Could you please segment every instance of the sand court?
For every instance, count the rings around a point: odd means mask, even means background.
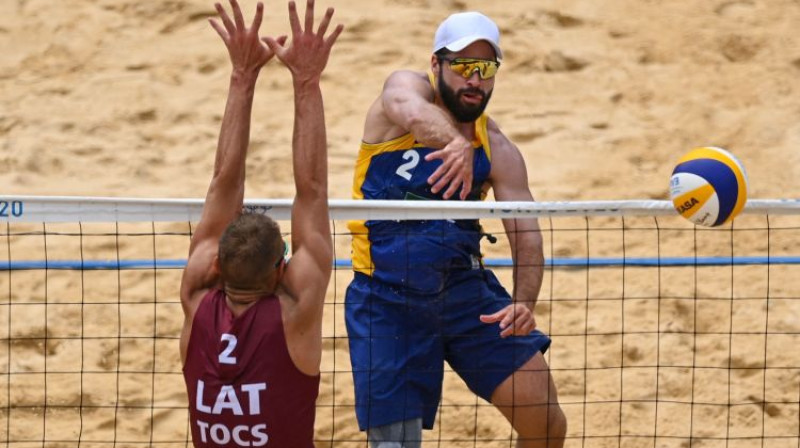
[[[330,148],[330,197],[349,199],[353,167],[367,108],[393,69],[426,70],[435,26],[452,11],[481,10],[499,23],[505,55],[488,112],[525,155],[531,189],[537,200],[667,199],[669,175],[676,160],[693,146],[719,145],[737,154],[749,173],[752,198],[797,198],[800,191],[800,38],[795,31],[800,15],[797,1],[548,1],[333,0],[317,4],[336,7],[334,22],[346,24],[322,81]],[[797,446],[800,386],[798,266],[752,264],[729,266],[578,266],[547,268],[536,320],[555,340],[548,356],[569,422],[567,447],[700,447]],[[198,198],[206,193],[226,91],[230,62],[206,19],[216,14],[210,1],[178,0],[154,3],[130,0],[64,1],[19,0],[10,3],[0,19],[0,167],[2,194]],[[15,447],[187,447],[188,419],[177,342],[182,316],[178,299],[179,269],[143,267],[121,270],[30,269],[0,272],[0,441]],[[547,259],[682,257],[797,257],[798,217],[742,216],[731,231],[696,230],[678,218],[543,218]],[[0,235],[0,262],[41,261],[185,259],[191,229],[188,223],[11,224]],[[292,109],[291,79],[285,69],[271,62],[261,74],[254,108],[246,194],[248,198],[288,198],[292,195],[290,154]],[[317,446],[366,447],[364,435],[357,431],[344,320],[344,291],[352,275],[345,267],[334,274],[325,311],[323,371],[317,419]],[[473,396],[449,370],[436,428],[425,434],[427,447],[508,447],[513,437],[509,424],[491,407]],[[267,1],[263,30],[279,35],[288,32],[286,5]],[[488,259],[509,257],[499,222],[485,221],[501,241],[483,246]],[[336,258],[347,259],[350,253],[346,222],[335,222]],[[510,288],[510,271],[500,269],[497,275]],[[253,13],[256,3],[242,0],[246,16]]]

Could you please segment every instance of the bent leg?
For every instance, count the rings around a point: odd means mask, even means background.
[[[517,448],[559,448],[563,447],[567,427],[566,418],[558,403],[557,392],[547,364],[541,352],[537,353],[497,387],[490,400],[510,422],[518,435]]]
[[[418,448],[421,446],[422,432],[422,418],[416,418],[369,429],[368,436],[371,448]]]

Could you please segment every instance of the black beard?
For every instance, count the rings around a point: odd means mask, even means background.
[[[479,89],[475,88],[468,88],[455,91],[446,84],[443,80],[442,71],[441,65],[438,82],[438,89],[443,102],[445,106],[453,115],[456,120],[461,123],[466,123],[475,121],[482,115],[492,95],[492,91],[485,93]],[[459,99],[463,93],[473,93],[482,95],[482,101],[476,105],[463,105]]]

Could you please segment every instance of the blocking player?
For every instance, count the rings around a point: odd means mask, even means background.
[[[259,2],[252,25],[247,27],[237,0],[231,0],[232,18],[220,4],[215,4],[220,19],[209,21],[227,47],[232,65],[228,98],[219,138],[213,174],[202,215],[192,239],[180,291],[185,318],[179,345],[188,392],[193,443],[197,447],[267,446],[313,448],[315,406],[320,380],[321,326],[324,298],[331,273],[332,251],[327,200],[327,158],[325,125],[320,80],[332,47],[342,29],[341,25],[325,37],[334,9],[329,8],[315,33],[313,0],[308,1],[302,24],[293,1],[289,3],[291,42],[286,46],[286,36],[258,38],[264,7]],[[292,152],[296,193],[291,219],[291,263],[285,259],[287,245],[276,222],[260,214],[242,214],[251,113],[256,83],[261,68],[276,54],[292,73],[295,98],[294,134]]]

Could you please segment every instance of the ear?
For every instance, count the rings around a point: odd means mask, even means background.
[[[219,258],[218,255],[215,255],[212,261],[210,268],[210,274],[215,276],[219,276],[221,274],[221,270],[219,262]]]
[[[284,259],[275,269],[274,272],[272,289],[277,291],[278,286],[282,283],[284,275],[285,275],[287,263]]]
[[[287,262],[285,258],[280,262],[280,263],[276,269],[276,279],[280,282],[284,275],[287,267]]]
[[[432,54],[431,57],[431,69],[434,75],[434,76],[438,76],[439,69],[439,65],[440,63],[438,58],[436,54]]]

